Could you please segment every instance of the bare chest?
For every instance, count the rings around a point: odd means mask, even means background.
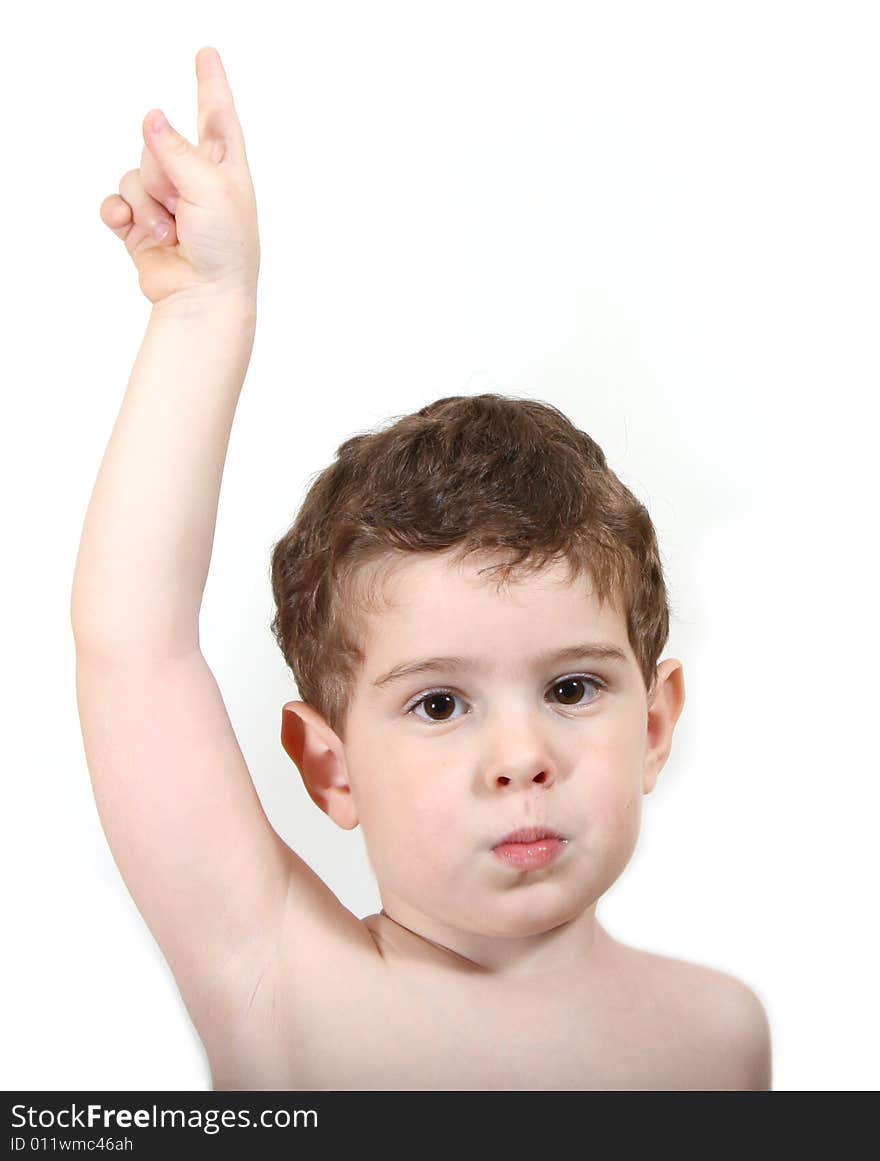
[[[714,1077],[698,1014],[689,1007],[685,980],[667,969],[653,972],[649,956],[643,964],[631,960],[621,978],[591,979],[589,988],[561,990],[544,984],[504,986],[497,981],[451,975],[431,966],[381,962],[382,969],[355,991],[341,994],[330,977],[304,1004],[302,995],[285,995],[283,981],[276,981],[272,1002],[273,1020],[257,1034],[211,1056],[215,1088],[238,1087],[308,1091],[521,1090],[661,1090],[713,1087]]]
[[[409,981],[397,981],[395,999],[347,1023],[344,1037],[328,1050],[314,1051],[306,1058],[291,1060],[293,1074],[304,1084],[324,1088],[403,1090],[586,1090],[656,1086],[667,1065],[661,1048],[668,1038],[643,1027],[631,1014],[607,1015],[600,1019],[575,1002],[525,1000],[520,996],[464,997],[435,988],[429,990]]]

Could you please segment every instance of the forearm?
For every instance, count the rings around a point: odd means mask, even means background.
[[[198,647],[199,612],[211,558],[222,474],[233,418],[252,350],[255,328],[255,304],[250,298],[218,298],[168,310],[154,306],[98,475],[86,514],[73,581],[71,619],[77,646],[170,656]]]

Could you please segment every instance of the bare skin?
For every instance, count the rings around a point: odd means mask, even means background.
[[[657,693],[648,701],[622,619],[551,577],[535,578],[500,601],[466,574],[451,573],[434,561],[411,562],[398,576],[397,604],[374,626],[344,741],[303,702],[285,707],[282,744],[299,769],[311,800],[344,830],[362,826],[382,895],[383,911],[359,920],[276,832],[264,813],[217,684],[199,646],[199,618],[229,431],[253,344],[259,252],[255,202],[242,134],[219,53],[207,46],[198,52],[199,145],[145,116],[142,160],[101,207],[102,221],[124,242],[153,311],[87,512],[73,585],[71,618],[77,650],[77,694],[84,746],[101,822],[127,887],[165,956],[207,1052],[215,1089],[739,1089],[769,1087],[769,1039],[763,1007],[746,985],[720,972],[624,946],[595,921],[595,903],[620,875],[636,843],[640,803],[664,765],[684,696],[680,662],[670,658],[658,667]],[[551,826],[566,835],[565,851],[552,871],[521,889],[492,854],[492,840],[526,824]],[[410,699],[422,688],[376,680],[392,664],[437,653],[477,655],[454,672],[433,672],[462,714],[431,723]],[[594,689],[575,672],[596,658],[556,663],[539,655],[598,640],[613,641],[627,656]]]
[[[590,970],[549,987],[527,981],[504,981],[410,932],[381,912],[358,920],[346,912],[347,951],[310,971],[290,947],[261,977],[246,1014],[228,1014],[199,1030],[208,1053],[214,1090],[423,1090],[722,1090],[769,1087],[769,1078],[756,1075],[749,1043],[750,994],[738,980],[721,972],[625,946],[596,924],[596,947]]]

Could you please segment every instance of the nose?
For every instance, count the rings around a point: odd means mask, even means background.
[[[497,724],[487,742],[487,754],[484,766],[486,782],[490,788],[498,788],[534,785],[549,786],[556,782],[557,768],[548,742],[537,723],[525,719],[513,725],[509,720]]]

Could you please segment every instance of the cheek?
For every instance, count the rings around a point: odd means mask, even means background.
[[[638,833],[641,816],[641,794],[631,792],[615,802],[609,814],[609,822],[621,836],[635,837]]]
[[[450,788],[449,782],[443,779],[440,774],[434,773],[415,783],[410,788],[407,811],[414,839],[430,842],[436,846],[442,846],[443,842],[450,843],[460,831],[466,811],[464,805]]]
[[[639,830],[642,797],[637,753],[622,750],[619,746],[608,745],[603,749],[594,746],[583,780],[583,807],[587,825],[594,825],[610,837],[631,835]]]
[[[453,787],[453,773],[437,766],[427,766],[424,753],[407,757],[404,752],[397,752],[390,762],[388,752],[377,752],[372,757],[364,754],[358,768],[365,773],[362,779],[350,770],[352,787],[355,794],[360,818],[365,831],[381,831],[385,844],[396,849],[400,857],[419,860],[421,851],[430,862],[432,853],[455,840],[467,815],[465,805]]]
[[[588,820],[597,823],[605,830],[618,830],[625,829],[633,815],[635,804],[635,795],[611,775],[604,775],[593,780],[587,789],[584,807]]]
[[[380,849],[376,852],[383,875],[390,882],[397,883],[402,891],[415,892],[427,898],[454,874],[468,846],[468,836],[462,833],[462,808],[456,809],[449,799],[435,793],[411,793],[391,805],[380,823],[381,833]]]

